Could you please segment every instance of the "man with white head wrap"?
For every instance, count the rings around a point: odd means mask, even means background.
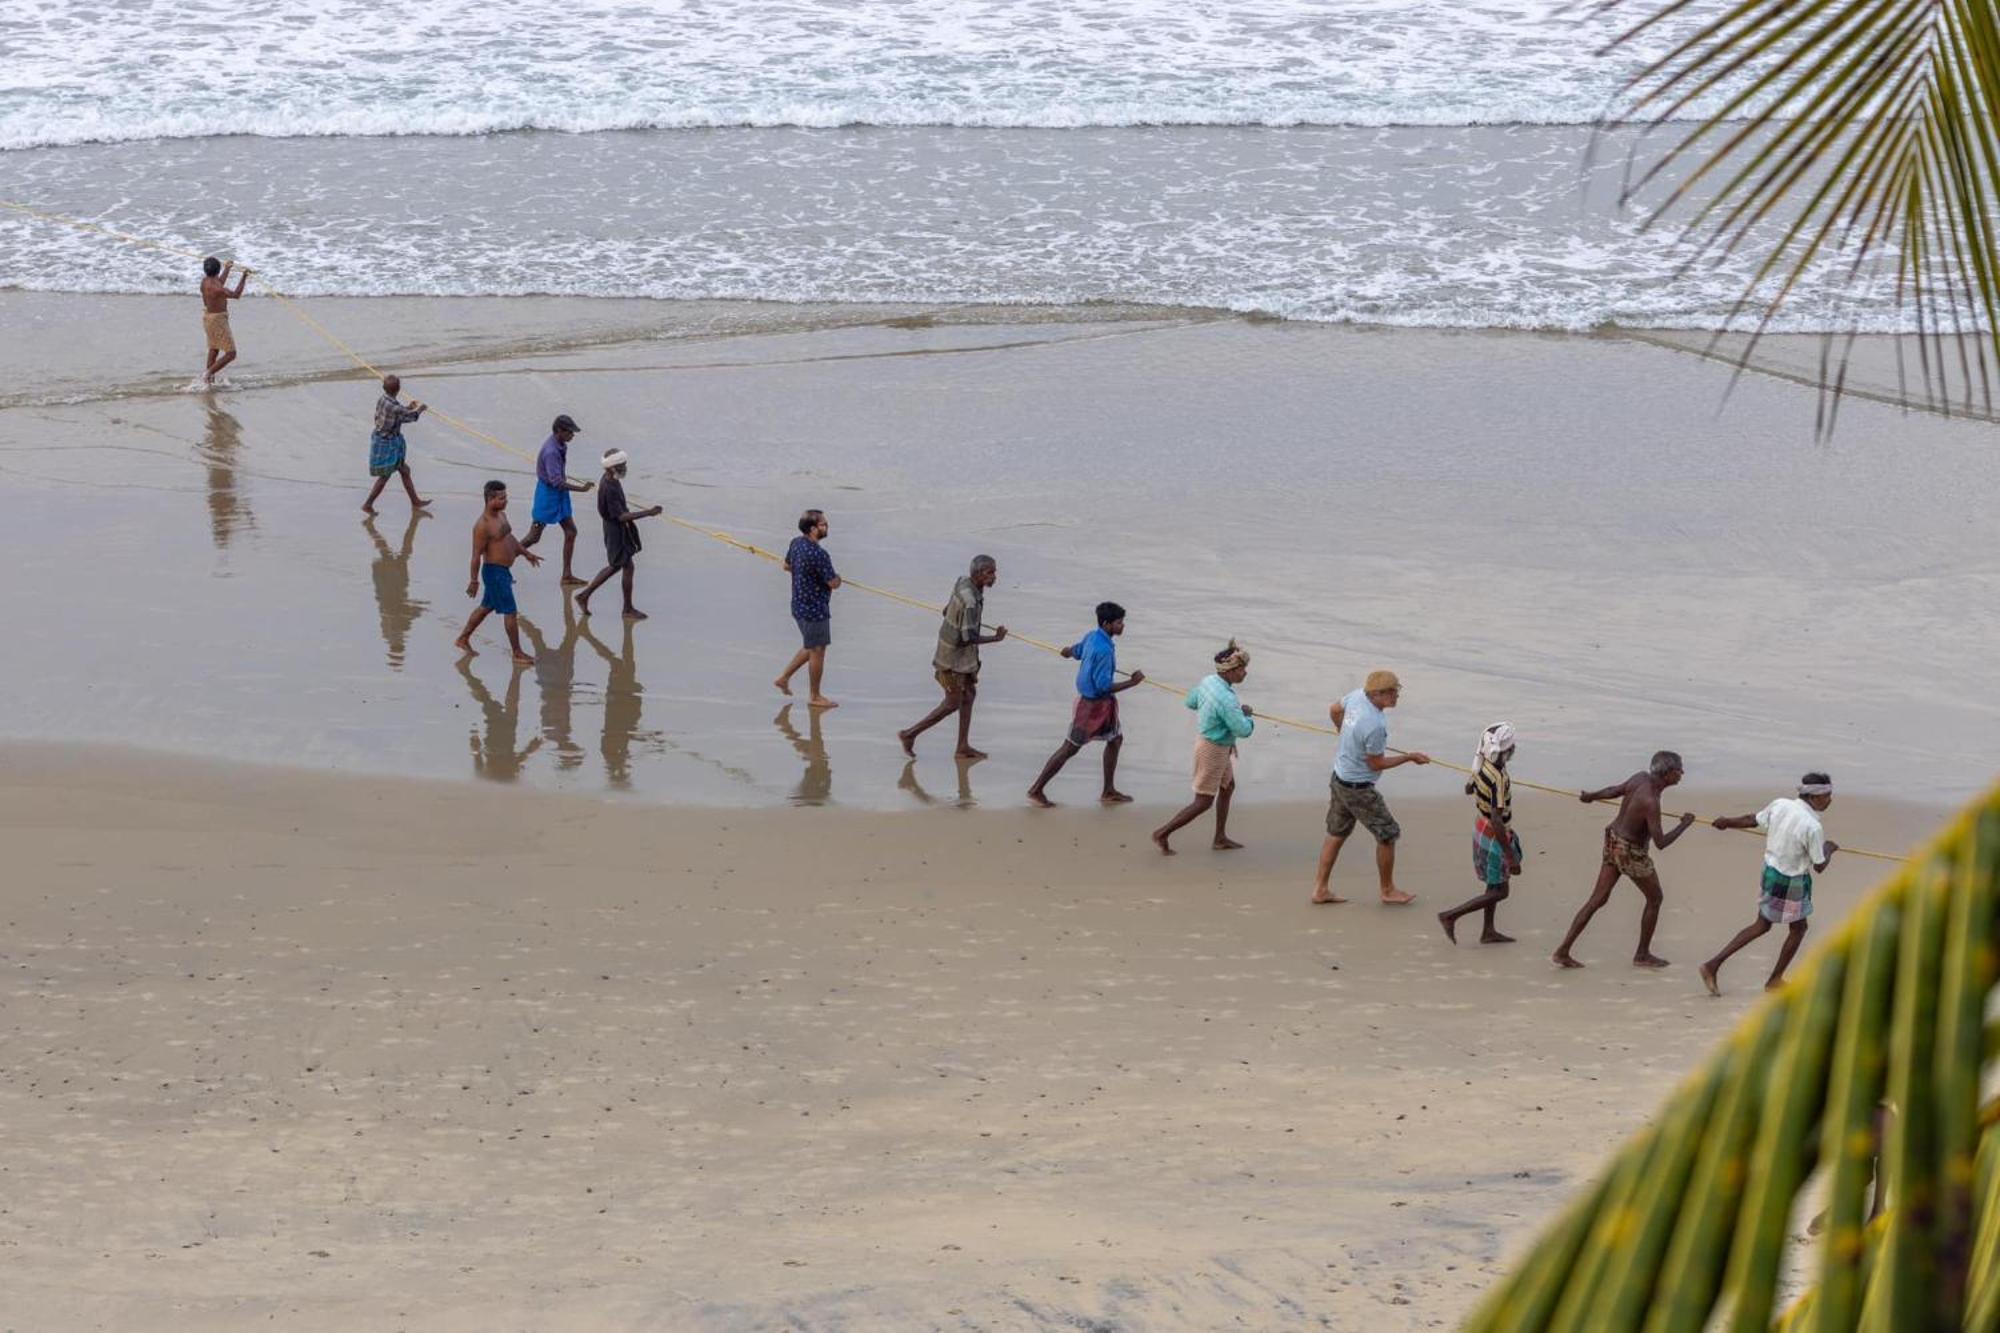
[[[1813,772],[1803,776],[1796,797],[1775,799],[1757,814],[1716,818],[1715,829],[1759,829],[1767,832],[1757,920],[1737,934],[1717,955],[1701,966],[1700,975],[1710,995],[1719,995],[1718,976],[1721,965],[1733,954],[1769,932],[1774,924],[1785,924],[1789,929],[1765,989],[1777,990],[1809,927],[1812,906],[1812,875],[1825,870],[1839,845],[1826,839],[1819,815],[1831,805],[1832,785],[1827,773]]]
[[[624,452],[614,448],[605,452],[602,459],[603,473],[598,489],[597,507],[603,523],[607,563],[577,597],[578,610],[586,617],[589,613],[589,599],[615,573],[622,573],[623,617],[630,622],[648,618],[633,604],[634,562],[642,546],[637,520],[659,515],[663,509],[659,506],[636,511],[629,508],[622,485],[630,461]]]
[[[1514,941],[1496,929],[1495,910],[1509,896],[1511,877],[1522,872],[1520,840],[1511,828],[1511,781],[1506,768],[1515,750],[1515,730],[1509,722],[1498,722],[1484,729],[1470,780],[1464,790],[1474,798],[1477,811],[1473,843],[1474,867],[1482,885],[1482,893],[1454,908],[1438,913],[1438,918],[1449,940],[1456,944],[1455,925],[1460,918],[1478,911],[1485,912],[1481,943],[1505,943]]]

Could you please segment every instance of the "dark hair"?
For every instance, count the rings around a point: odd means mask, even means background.
[[[1649,765],[1649,772],[1655,777],[1663,777],[1669,772],[1685,770],[1681,756],[1676,752],[1664,750],[1654,754]]]
[[[1800,781],[1800,786],[1819,785],[1831,785],[1831,778],[1827,773],[1820,771],[1814,771],[1804,774]]]
[[[799,532],[804,535],[809,535],[824,519],[823,511],[816,509],[807,509],[801,516],[798,521]]]
[[[1095,610],[1096,621],[1100,626],[1123,620],[1126,616],[1126,609],[1114,602],[1108,601],[1098,604]]]
[[[484,496],[489,501],[497,493],[503,492],[507,489],[504,481],[497,479],[487,480],[484,486]]]
[[[212,256],[205,258],[202,262],[203,273],[211,277],[216,276],[221,270],[221,261]]]

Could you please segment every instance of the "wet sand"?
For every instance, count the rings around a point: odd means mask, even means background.
[[[1242,853],[1153,856],[1143,839],[1164,808],[905,812],[667,809],[545,792],[250,768],[127,751],[16,744],[0,747],[0,825],[11,867],[0,887],[0,1285],[8,1327],[143,1329],[1142,1329],[1448,1328],[1595,1165],[1755,998],[1775,946],[1766,941],[1731,965],[1720,1002],[1702,995],[1693,966],[1751,915],[1758,843],[1698,829],[1659,858],[1670,896],[1658,947],[1677,965],[1658,975],[1627,967],[1638,901],[1624,890],[1583,939],[1584,972],[1557,973],[1546,957],[1593,872],[1597,814],[1524,803],[1528,871],[1501,920],[1519,944],[1450,947],[1430,913],[1470,893],[1465,802],[1426,802],[1394,783],[1414,908],[1304,905],[1320,809],[1268,801],[1241,812]],[[1843,796],[1828,819],[1839,839],[1899,846],[1934,823],[1935,811]],[[1819,925],[1832,925],[1876,877],[1850,860],[1821,878]],[[1702,809],[1746,807],[1763,795],[1695,788]]]
[[[1123,662],[1186,683],[1230,634],[1257,654],[1245,699],[1266,711],[1313,719],[1373,666],[1396,667],[1409,686],[1394,741],[1462,761],[1485,721],[1507,716],[1522,730],[1522,774],[1568,786],[1613,781],[1663,745],[1683,751],[1695,780],[1765,788],[1824,765],[1849,789],[1955,803],[1984,784],[1991,761],[1963,738],[1992,731],[1991,672],[2000,563],[1988,498],[2000,476],[1984,427],[1852,402],[1832,443],[1812,439],[1812,392],[1782,376],[1747,376],[1726,403],[1727,367],[1642,340],[1291,325],[1174,309],[830,307],[513,298],[311,301],[313,317],[402,373],[410,390],[528,450],[560,409],[584,422],[572,472],[614,443],[633,454],[632,495],[776,547],[806,505],[828,508],[842,572],[938,603],[973,552],[1000,558],[989,618],[1058,642],[1075,639],[1106,596],[1131,608]],[[526,464],[427,420],[409,430],[415,470],[437,516],[412,524],[394,488],[371,525],[359,515],[373,386],[273,302],[246,302],[236,317],[244,352],[231,393],[183,393],[198,351],[191,301],[9,293],[0,440],[18,569],[5,590],[0,737],[91,741],[350,772],[481,779],[714,805],[1015,803],[1066,724],[1071,672],[1015,644],[989,650],[976,738],[995,758],[961,775],[937,737],[906,767],[893,735],[934,703],[926,616],[851,592],[837,598],[832,717],[811,719],[767,688],[796,642],[781,577],[767,565],[676,529],[651,528],[639,578],[645,625],[573,618],[549,568],[521,579],[538,667],[515,674],[490,629],[469,665],[456,661],[469,527],[487,476],[515,481],[517,526],[528,508]],[[1187,717],[1171,697],[1129,698],[1128,787],[1167,802],[1185,786]],[[1246,801],[1315,799],[1329,742],[1266,729],[1244,752]],[[598,565],[598,523],[585,500],[578,569]],[[1444,798],[1457,780],[1440,770],[1412,787]]]

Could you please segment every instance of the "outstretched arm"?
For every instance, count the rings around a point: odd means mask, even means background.
[[[1629,792],[1633,779],[1629,779],[1614,786],[1581,792],[1579,799],[1584,803],[1593,803],[1623,797]]]
[[[234,291],[228,294],[231,299],[240,299],[243,295],[252,270],[246,267],[240,271],[238,283]]]
[[[1114,694],[1128,690],[1144,683],[1146,678],[1142,670],[1133,670],[1125,681],[1114,683],[1109,689],[1109,693]]]
[[[1757,815],[1752,814],[1748,815],[1718,817],[1712,821],[1712,827],[1719,830],[1751,829],[1757,827]]]
[[[1696,817],[1691,813],[1682,814],[1675,828],[1670,832],[1663,831],[1662,813],[1656,800],[1649,814],[1649,828],[1655,846],[1659,849],[1663,850],[1671,846],[1695,821]]]

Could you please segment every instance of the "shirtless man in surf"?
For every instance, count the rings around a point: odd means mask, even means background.
[[[247,267],[242,269],[234,292],[228,289],[226,281],[234,266],[233,260],[227,265],[213,256],[203,259],[204,276],[199,287],[203,306],[203,325],[207,348],[206,364],[202,377],[202,384],[211,384],[218,373],[236,358],[237,351],[229,321],[228,302],[242,297],[252,270]]]
[[[1552,960],[1564,968],[1582,968],[1570,953],[1573,945],[1595,914],[1607,901],[1620,876],[1630,878],[1645,898],[1634,965],[1649,968],[1665,968],[1669,962],[1654,955],[1650,949],[1662,902],[1662,888],[1649,851],[1653,848],[1666,849],[1694,823],[1694,815],[1685,813],[1672,831],[1663,831],[1660,798],[1664,791],[1680,782],[1685,771],[1680,755],[1667,750],[1654,754],[1646,771],[1637,773],[1619,785],[1579,794],[1585,804],[1622,797],[1618,812],[1605,831],[1603,862],[1592,894],[1579,910]]]
[[[532,666],[534,659],[521,648],[512,566],[516,557],[526,559],[531,566],[538,566],[542,559],[521,546],[506,515],[507,493],[504,481],[490,480],[484,486],[485,507],[473,528],[471,570],[466,596],[484,596],[455,643],[465,656],[475,655],[469,639],[489,613],[501,614],[515,664]]]

